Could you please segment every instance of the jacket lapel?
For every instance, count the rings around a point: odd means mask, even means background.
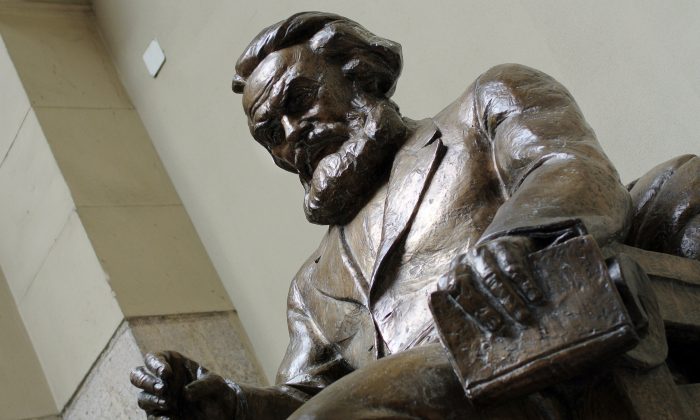
[[[416,213],[424,193],[444,154],[446,148],[440,139],[441,135],[440,131],[432,120],[421,121],[420,127],[406,146],[397,153],[390,176],[383,221],[382,237],[370,281],[370,295],[375,286],[378,277],[380,277],[390,255],[405,236]]]
[[[363,306],[368,306],[368,290],[367,285],[354,259],[349,252],[343,226],[331,226],[321,246],[322,251],[318,257],[318,261],[323,260],[323,264],[314,264],[315,287],[321,295],[334,300],[352,303]]]

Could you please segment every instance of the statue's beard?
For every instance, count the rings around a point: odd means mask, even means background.
[[[314,170],[310,180],[305,180],[302,176],[302,183],[305,189],[304,208],[307,219],[312,223],[326,225],[342,225],[350,222],[365,205],[387,176],[397,149],[405,138],[407,129],[395,104],[388,100],[383,100],[370,104],[364,103],[347,124],[349,136],[336,151],[327,155],[320,160]]]

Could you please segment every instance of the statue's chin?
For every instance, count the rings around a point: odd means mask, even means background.
[[[311,181],[305,189],[304,202],[304,209],[307,220],[312,223],[323,225],[344,225],[351,221],[364,205],[369,197],[365,197],[361,190],[369,188],[368,182],[372,177],[368,177],[356,170],[357,165],[351,164],[343,170],[338,170],[339,162],[343,159],[335,153],[323,159],[317,167]],[[344,157],[345,160],[350,160],[355,158]]]
[[[352,221],[357,214],[365,205],[370,194],[367,194],[367,199],[357,199],[352,201],[342,193],[327,199],[323,202],[307,193],[304,199],[304,209],[307,220],[312,223],[320,225],[344,225]]]
[[[370,198],[379,184],[379,178],[383,176],[390,164],[387,160],[393,153],[392,149],[367,138],[355,138],[345,142],[338,151],[323,158],[315,169],[311,182],[305,186],[304,209],[307,219],[310,223],[325,225],[344,225],[351,221]]]
[[[304,209],[308,221],[315,224],[328,225],[343,225],[349,223],[365,205],[380,185],[382,179],[388,175],[396,150],[405,139],[407,129],[396,107],[388,101],[383,101],[366,114],[366,119],[363,128],[340,146],[338,150],[323,157],[314,170],[310,182],[303,182],[305,190]]]

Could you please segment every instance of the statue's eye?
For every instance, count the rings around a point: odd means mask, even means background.
[[[294,114],[301,113],[311,107],[317,95],[318,87],[315,82],[307,79],[296,79],[289,87],[286,96],[284,107],[287,113]]]
[[[254,138],[260,143],[268,149],[281,144],[284,140],[284,136],[282,132],[282,128],[278,121],[269,121],[256,127],[254,131]]]

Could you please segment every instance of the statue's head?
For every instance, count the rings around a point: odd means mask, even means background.
[[[269,151],[277,165],[299,175],[305,190],[304,211],[311,222],[323,224],[342,224],[352,219],[376,188],[379,181],[386,173],[396,149],[405,138],[406,127],[396,105],[389,99],[395,88],[402,64],[400,45],[374,35],[355,22],[337,15],[315,12],[298,13],[265,29],[255,37],[237,62],[233,85],[234,92],[243,94],[243,105],[253,137]]]

